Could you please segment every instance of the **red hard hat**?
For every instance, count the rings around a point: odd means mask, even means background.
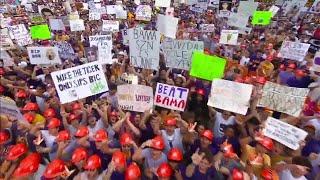
[[[38,168],[40,163],[41,157],[39,153],[32,153],[22,160],[19,165],[15,170],[13,174],[14,177],[23,177],[28,176],[36,172],[37,172]]]
[[[72,155],[72,157],[71,162],[73,163],[77,163],[83,160],[87,160],[88,156],[88,154],[86,150],[87,149],[81,148],[83,147],[79,147],[75,149]]]
[[[232,170],[232,179],[235,180],[243,180],[244,178],[243,173],[239,170],[235,168]]]
[[[4,75],[5,73],[4,68],[0,68],[0,76]]]
[[[224,157],[229,158],[233,158],[237,156],[233,149],[232,144],[229,144],[226,140],[221,146],[223,153]]]
[[[55,110],[53,108],[49,108],[45,110],[43,114],[45,118],[52,118],[56,116]]]
[[[87,136],[89,134],[89,130],[87,126],[80,126],[77,130],[74,136],[77,137],[81,138],[82,137]]]
[[[68,117],[69,121],[77,120],[78,118],[78,116],[72,113],[71,114],[70,113]]]
[[[183,160],[183,156],[182,151],[178,148],[174,148],[170,149],[170,150],[167,155],[168,160],[175,161],[181,161]]]
[[[265,180],[273,180],[272,175],[272,170],[268,168],[264,168],[261,172],[261,177]]]
[[[65,172],[65,165],[64,161],[59,159],[56,159],[54,160],[48,164],[43,175],[46,178],[51,179],[55,178],[59,176]]]
[[[21,90],[17,91],[17,93],[15,95],[15,97],[20,98],[26,98],[27,96],[27,94],[25,90]]]
[[[108,138],[107,132],[103,129],[99,129],[101,130],[98,130],[94,136],[94,138],[96,142],[101,142],[107,140]]]
[[[288,66],[288,68],[295,69],[296,68],[296,64],[294,63],[290,63]]]
[[[52,120],[51,118],[47,126],[49,128],[56,128],[60,126],[61,125],[61,121],[60,120],[56,118],[52,118]]]
[[[213,132],[210,130],[204,130],[206,131],[202,131],[204,132],[200,135],[210,140],[211,142],[213,140],[214,136]]]
[[[302,77],[306,75],[305,71],[301,69],[297,69],[295,73],[297,76],[302,76]]]
[[[32,123],[35,117],[35,115],[30,113],[26,113],[24,114],[23,115],[24,119],[28,121],[30,123]]]
[[[7,131],[3,130],[1,131],[0,132],[0,145],[3,144],[10,139],[10,135]]]
[[[152,139],[151,147],[158,150],[163,150],[165,147],[164,141],[162,137],[160,136],[156,136],[156,137]]]
[[[0,94],[2,94],[5,90],[5,88],[4,87],[0,85]]]
[[[58,142],[70,140],[71,138],[71,137],[70,133],[66,130],[63,130],[59,132],[56,139]]]
[[[25,111],[35,111],[39,110],[38,104],[37,103],[29,102],[23,107],[24,112]]]
[[[80,110],[81,109],[81,105],[78,103],[76,102],[71,105],[73,111],[78,110]]]
[[[141,173],[140,169],[138,165],[134,163],[133,163],[131,164],[127,167],[127,168],[125,172],[125,180],[137,180],[141,177]]]
[[[28,148],[24,143],[21,143],[11,146],[6,157],[7,160],[14,160],[18,159],[21,155],[25,154],[28,150]]]
[[[120,151],[117,151],[113,153],[112,160],[114,163],[116,167],[124,167],[126,164],[126,155]]]
[[[173,172],[173,171],[171,167],[168,163],[163,163],[158,167],[157,172],[158,177],[163,178],[168,178],[172,176]]]
[[[272,150],[273,148],[273,142],[271,138],[266,137],[262,137],[262,138],[258,140],[259,145],[260,144],[264,147],[269,150]]]
[[[130,134],[128,133],[123,133],[120,137],[120,143],[123,147],[123,145],[127,145],[131,143],[132,142],[132,138]]]
[[[95,155],[90,156],[87,161],[84,167],[84,169],[89,170],[95,170],[101,167],[101,159],[98,155],[94,154]]]
[[[205,96],[205,90],[203,89],[199,89],[195,92],[200,95]]]
[[[176,126],[177,122],[175,118],[169,118],[165,121],[165,125],[168,126]]]

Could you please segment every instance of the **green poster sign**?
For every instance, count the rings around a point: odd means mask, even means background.
[[[32,26],[30,30],[32,39],[46,40],[51,39],[51,33],[47,24],[44,24],[40,25]]]
[[[201,52],[197,51],[196,50],[193,54],[191,67],[190,71],[190,75],[194,77],[195,77],[211,81],[214,79],[219,79],[223,77],[224,75],[224,71],[226,64],[226,60],[220,57],[207,55]]]
[[[270,24],[272,16],[272,12],[270,11],[255,11],[252,18],[252,24],[255,25],[266,25]]]

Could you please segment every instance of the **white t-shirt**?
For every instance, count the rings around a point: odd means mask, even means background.
[[[184,152],[184,150],[182,142],[182,137],[181,133],[180,128],[176,128],[174,131],[173,135],[169,136],[165,130],[161,130],[162,136],[165,142],[165,146],[164,153],[166,153],[171,149],[170,145],[170,141],[172,144],[172,148],[175,147],[173,148],[178,148]]]
[[[222,137],[224,134],[224,128],[228,125],[233,125],[237,122],[235,122],[235,118],[234,116],[230,116],[227,120],[223,119],[222,114],[219,112],[217,112],[215,118],[214,131],[213,129],[215,137]]]
[[[101,119],[100,119],[96,121],[96,125],[92,128],[93,127],[88,126],[89,132],[89,136],[92,137],[93,137],[93,136],[96,132],[97,131],[104,128],[104,125]]]
[[[308,179],[304,176],[301,176],[297,178],[296,178],[292,175],[290,170],[285,170],[281,172],[280,175],[280,180],[306,180]]]

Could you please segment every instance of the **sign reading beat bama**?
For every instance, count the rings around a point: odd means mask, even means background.
[[[52,72],[51,75],[52,77],[61,102],[62,104],[70,102],[107,91],[108,91],[108,87],[106,79],[103,70],[102,65],[95,62],[91,62],[93,63],[88,63],[83,65],[70,68],[59,71]]]
[[[189,89],[180,87],[168,85],[167,84],[157,83],[156,93],[155,96],[154,100],[154,104],[158,106],[174,110],[183,111],[185,111],[184,110],[186,106],[188,93]]]

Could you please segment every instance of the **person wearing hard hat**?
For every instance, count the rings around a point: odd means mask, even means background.
[[[155,178],[153,179],[164,180],[168,180],[172,179],[174,172],[173,170],[169,164],[164,162],[165,163],[160,164],[158,168],[157,167],[156,176],[159,178]]]
[[[86,149],[82,147],[78,147],[73,151],[71,159],[72,164],[74,164],[75,165],[78,172],[82,172],[83,170],[83,168],[86,162],[89,155],[88,154],[87,149]]]
[[[66,172],[67,171],[66,164],[63,160],[58,159],[54,159],[48,164],[43,174],[43,177],[46,179],[52,179],[56,180],[63,179],[64,175]]]
[[[144,175],[152,179],[153,173],[155,173],[157,169],[161,163],[167,162],[167,157],[165,156],[167,155],[162,152],[165,148],[165,144],[163,138],[160,136],[156,136],[156,137],[143,143],[142,144],[132,157],[133,161],[139,161],[144,160]]]
[[[37,151],[40,153],[49,153],[50,160],[51,159],[55,159],[57,150],[58,148],[57,144],[55,144],[55,141],[57,137],[59,130],[59,129],[61,125],[61,121],[60,120],[56,118],[53,118],[49,120],[47,126],[48,130],[39,130],[41,131],[37,133],[37,137],[36,138],[33,142],[36,146]],[[43,140],[45,143],[45,147],[41,146],[42,142]]]
[[[136,163],[131,163],[133,164],[130,164],[127,168],[125,172],[125,180],[140,180],[142,175],[140,168]]]
[[[104,175],[102,174],[100,174],[101,166],[101,159],[98,155],[94,154],[88,158],[88,159],[84,167],[85,171],[79,174],[74,178],[75,180],[90,179],[102,180]]]
[[[214,139],[214,135],[212,131],[208,129],[203,131],[202,132],[199,137],[191,146],[185,157],[190,157],[195,153],[197,149],[200,149],[202,151],[209,151],[213,154],[215,155],[216,154],[219,152],[219,148],[217,145],[213,144]]]
[[[102,160],[101,169],[104,170],[108,167],[108,165],[111,160],[112,154],[119,149],[116,149],[109,145],[108,137],[107,133],[104,129],[100,129],[94,134],[93,139],[93,141],[90,141],[90,149],[91,149],[93,153],[97,154],[101,159]]]
[[[125,175],[125,171],[127,163],[125,154],[120,151],[115,151],[112,156],[112,159],[107,168],[105,177],[106,179],[115,180],[120,179],[124,179]]]
[[[269,154],[273,151],[274,145],[273,140],[267,137],[260,134],[261,133],[256,133],[253,139],[257,142],[255,148],[250,145],[249,145],[252,140],[252,138],[250,137],[242,138],[240,141],[241,146],[242,150],[242,155],[241,159],[243,162],[247,162],[248,166],[250,166],[252,169],[255,175],[259,176],[261,171],[264,167],[268,167],[271,166],[271,159]]]
[[[37,153],[32,153],[28,155],[20,162],[18,166],[14,171],[12,175],[13,179],[17,180],[32,179],[40,179],[45,169],[45,166],[41,164],[41,155]]]
[[[89,137],[89,130],[87,126],[85,126],[81,125],[77,130],[74,135],[75,136],[77,145],[82,147],[87,148],[90,146]]]
[[[192,155],[191,160],[192,158],[192,163],[189,164],[186,169],[186,177],[192,179],[214,179],[218,180],[223,179],[213,166],[213,156],[210,151],[199,151],[199,149]]]
[[[24,112],[30,115],[32,115],[33,118],[31,122],[29,122],[33,124],[40,123],[45,123],[46,121],[44,117],[40,114],[38,113],[39,111],[39,107],[37,103],[32,102],[28,102],[22,109]]]
[[[77,146],[76,142],[74,138],[72,138],[72,136],[68,130],[61,130],[63,131],[59,131],[58,135],[57,135],[55,143],[56,143],[58,147],[57,152],[56,158],[63,159],[61,160],[69,161],[71,158],[72,153]]]
[[[181,150],[178,148],[171,148],[167,154],[168,163],[174,172],[173,173],[173,177],[174,177],[178,180],[185,179],[186,177],[185,175],[186,167],[182,161],[183,161],[183,155],[182,150]]]
[[[28,152],[28,148],[26,144],[22,143],[17,143],[19,144],[12,145],[12,146],[8,148],[8,151],[5,157],[5,159],[2,163],[1,165],[1,169],[0,174],[4,174],[5,178],[7,178],[11,176],[13,172],[13,171],[17,164],[15,163],[17,162],[23,158]]]

